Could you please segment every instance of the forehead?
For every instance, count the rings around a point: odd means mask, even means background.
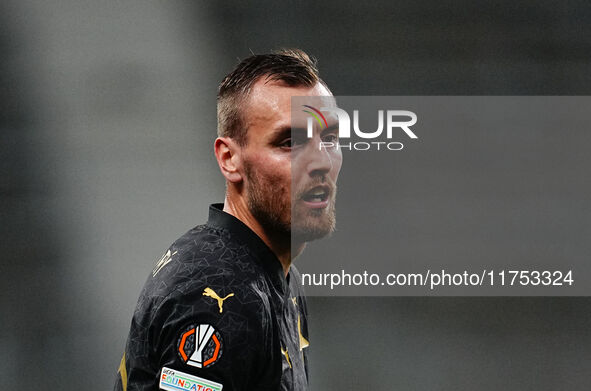
[[[274,127],[289,125],[291,108],[291,103],[292,97],[299,96],[310,97],[311,101],[316,102],[318,105],[321,101],[328,105],[334,105],[331,92],[322,84],[318,83],[312,87],[302,86],[289,86],[279,81],[266,82],[264,77],[254,84],[245,105],[244,116],[246,124],[248,129],[259,127],[268,127],[271,131]]]

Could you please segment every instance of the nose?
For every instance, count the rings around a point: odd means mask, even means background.
[[[331,147],[324,146],[319,138],[314,138],[308,147],[306,152],[307,158],[307,164],[306,166],[308,175],[313,176],[321,176],[325,175],[331,171],[334,163],[331,154]]]

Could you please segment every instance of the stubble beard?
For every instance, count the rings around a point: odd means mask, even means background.
[[[292,216],[292,239],[298,243],[313,241],[324,237],[334,232],[336,223],[335,209],[336,185],[330,178],[322,176],[316,178],[301,188],[295,190],[293,195]],[[328,202],[327,208],[313,209],[307,207],[302,204],[302,197],[308,190],[321,184],[328,185],[331,189]]]
[[[269,235],[288,238],[291,234],[291,221],[290,211],[289,188],[285,189],[278,178],[274,180],[273,178],[265,180],[258,175],[256,171],[249,162],[245,162],[245,173],[248,182],[247,197],[247,201],[250,212],[263,228]]]
[[[329,177],[318,178],[308,183],[300,189],[295,190],[293,197],[288,186],[287,190],[279,179],[264,179],[260,177],[250,163],[245,163],[245,174],[248,180],[247,201],[250,212],[270,236],[292,239],[292,244],[300,244],[319,239],[328,235],[334,231],[336,222],[335,209],[336,185]],[[301,197],[307,190],[319,184],[328,184],[331,189],[328,207],[323,209],[310,209],[301,204]],[[291,202],[292,199],[296,201],[292,206]]]

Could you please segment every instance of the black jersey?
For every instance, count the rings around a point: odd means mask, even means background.
[[[279,260],[258,236],[238,219],[222,211],[222,203],[210,206],[208,222],[189,231],[172,245],[158,262],[143,288],[133,317],[124,355],[119,368],[115,389],[126,391],[163,389],[204,391],[211,390],[306,390],[308,382],[307,365],[307,349],[308,343],[306,302],[301,289],[300,275],[293,265],[286,279]]]

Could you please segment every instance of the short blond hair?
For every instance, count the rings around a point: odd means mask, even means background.
[[[263,77],[268,81],[279,81],[289,86],[302,86],[311,87],[320,82],[326,86],[319,76],[316,59],[299,49],[283,49],[272,53],[250,56],[239,63],[234,70],[225,77],[219,86],[217,98],[217,117],[218,121],[217,130],[219,137],[229,137],[235,139],[240,145],[244,145],[247,139],[244,119],[241,108],[246,98],[248,97],[253,84]]]

